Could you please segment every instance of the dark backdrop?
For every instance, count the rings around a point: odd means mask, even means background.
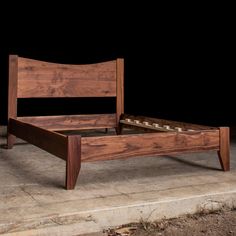
[[[232,106],[234,95],[231,79],[235,77],[232,72],[233,64],[232,60],[231,31],[226,23],[231,19],[225,20],[225,16],[211,10],[194,12],[191,10],[175,11],[175,9],[165,8],[164,13],[159,8],[152,10],[152,7],[135,9],[126,9],[126,6],[118,7],[111,7],[107,10],[100,11],[96,10],[96,5],[87,15],[82,7],[73,10],[73,5],[70,9],[64,6],[59,10],[46,10],[45,5],[34,7],[29,11],[25,9],[17,13],[13,21],[9,21],[6,17],[1,21],[3,25],[1,33],[0,48],[0,124],[7,124],[7,96],[8,54],[15,54],[36,59],[64,63],[93,63],[123,57],[125,61],[125,112],[135,114],[146,115],[213,125],[233,125],[236,121]],[[78,113],[109,112],[113,110],[114,100],[110,99],[40,99],[28,100],[19,100],[19,115],[26,115],[73,114]]]

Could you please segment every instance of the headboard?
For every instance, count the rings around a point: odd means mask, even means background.
[[[9,55],[9,73],[8,118],[17,118],[17,98],[40,98],[73,97],[116,97],[116,123],[115,127],[117,127],[120,116],[124,111],[124,90],[123,86],[124,76],[124,59],[119,59],[95,64],[77,65],[73,65],[53,63],[24,58],[15,55]]]

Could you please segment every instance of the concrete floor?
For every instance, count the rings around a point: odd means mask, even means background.
[[[0,136],[0,234],[7,235],[76,235],[99,231],[105,228],[142,220],[153,220],[165,217],[169,218],[198,211],[204,208],[216,208],[226,205],[232,206],[236,204],[236,143],[232,141],[231,148],[231,172],[221,172],[216,152],[209,152],[194,154],[159,157],[135,158],[124,160],[83,163],[77,184],[76,189],[72,191],[63,190],[65,171],[65,162],[62,160],[20,140],[11,150],[4,149],[5,139]]]

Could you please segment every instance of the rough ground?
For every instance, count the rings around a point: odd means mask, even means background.
[[[152,223],[143,221],[137,224],[132,224],[115,229],[111,229],[107,230],[103,233],[97,234],[89,234],[92,236],[155,236],[204,236],[228,236],[236,236],[236,209],[229,211],[205,212],[201,212],[197,214],[168,220],[164,220]]]

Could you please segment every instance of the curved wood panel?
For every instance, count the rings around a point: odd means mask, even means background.
[[[116,96],[116,60],[96,64],[82,65],[71,65],[51,63],[18,57],[18,86],[17,97],[20,98],[47,97],[109,97]]]

